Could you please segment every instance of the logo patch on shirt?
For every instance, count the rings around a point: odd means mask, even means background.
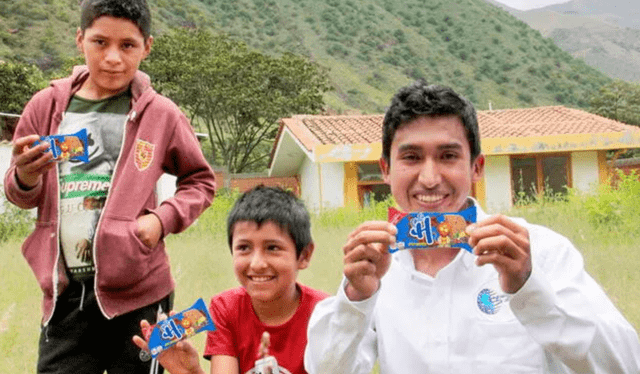
[[[507,297],[506,295],[498,295],[496,291],[488,288],[484,288],[477,294],[477,303],[478,307],[482,312],[486,314],[493,315],[497,314],[500,310],[504,301],[506,301]]]
[[[153,161],[153,157],[155,145],[150,143],[137,138],[135,148],[135,157],[134,161],[136,166],[139,171],[143,171],[149,167]]]

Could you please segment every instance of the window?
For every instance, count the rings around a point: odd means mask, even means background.
[[[366,207],[371,203],[373,197],[377,201],[382,201],[386,199],[390,193],[390,187],[384,183],[383,177],[378,162],[374,163],[360,163],[357,165],[358,177],[358,195],[361,206]]]
[[[528,199],[535,199],[538,195],[543,193],[552,195],[563,194],[567,192],[566,187],[570,187],[569,166],[569,155],[558,155],[514,156],[511,159],[511,171],[512,199],[514,203]]]

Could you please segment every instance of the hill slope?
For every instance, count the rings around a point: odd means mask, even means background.
[[[570,14],[595,18],[608,23],[612,23],[622,28],[631,28],[640,29],[640,5],[637,1],[621,0],[573,0],[568,2],[549,6],[541,9],[564,14]]]
[[[543,36],[551,38],[558,46],[575,57],[583,59],[587,64],[598,69],[612,77],[633,82],[640,82],[640,3],[621,0],[610,1],[596,0],[575,0],[570,2],[528,11],[520,11],[503,6],[502,7],[521,20],[540,32]]]
[[[327,68],[336,90],[326,97],[330,109],[337,112],[355,110],[367,113],[383,111],[393,93],[401,86],[421,76],[432,82],[449,85],[463,93],[481,109],[559,104],[582,107],[587,105],[588,96],[609,80],[604,74],[573,58],[539,33],[505,11],[480,0],[325,0],[155,0],[150,0],[155,19],[154,28],[156,37],[171,26],[205,27],[228,33],[267,53],[278,53],[286,50],[307,56]],[[55,66],[61,59],[74,53],[73,37],[77,18],[74,0],[31,0],[27,7],[22,0],[8,0],[0,3],[0,59],[33,61],[44,67]]]

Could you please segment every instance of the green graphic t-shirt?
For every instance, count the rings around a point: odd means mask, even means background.
[[[82,280],[92,277],[95,272],[93,257],[93,242],[96,226],[105,203],[115,165],[120,151],[126,118],[130,108],[131,93],[127,91],[113,97],[98,101],[90,100],[74,96],[71,100],[59,130],[59,134],[72,134],[84,128],[87,130],[88,142],[89,162],[71,161],[62,162],[58,165],[60,178],[60,232],[61,248],[68,271],[75,280]]]

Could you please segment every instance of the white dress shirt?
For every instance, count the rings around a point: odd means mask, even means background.
[[[529,230],[533,270],[525,285],[515,294],[504,294],[499,285],[497,272],[491,264],[479,267],[474,264],[476,256],[463,250],[433,277],[415,270],[411,254],[407,251],[395,252],[389,271],[382,279],[380,289],[369,299],[358,302],[349,301],[344,291],[346,278],[342,283],[336,296],[324,300],[316,306],[308,326],[308,343],[305,353],[305,368],[311,374],[341,373],[370,373],[375,362],[379,359],[380,373],[468,373],[472,374],[521,373],[640,373],[640,346],[636,332],[611,302],[601,288],[584,270],[582,257],[568,239],[544,227],[530,224],[520,219],[512,219]],[[489,216],[478,207],[478,222]]]

